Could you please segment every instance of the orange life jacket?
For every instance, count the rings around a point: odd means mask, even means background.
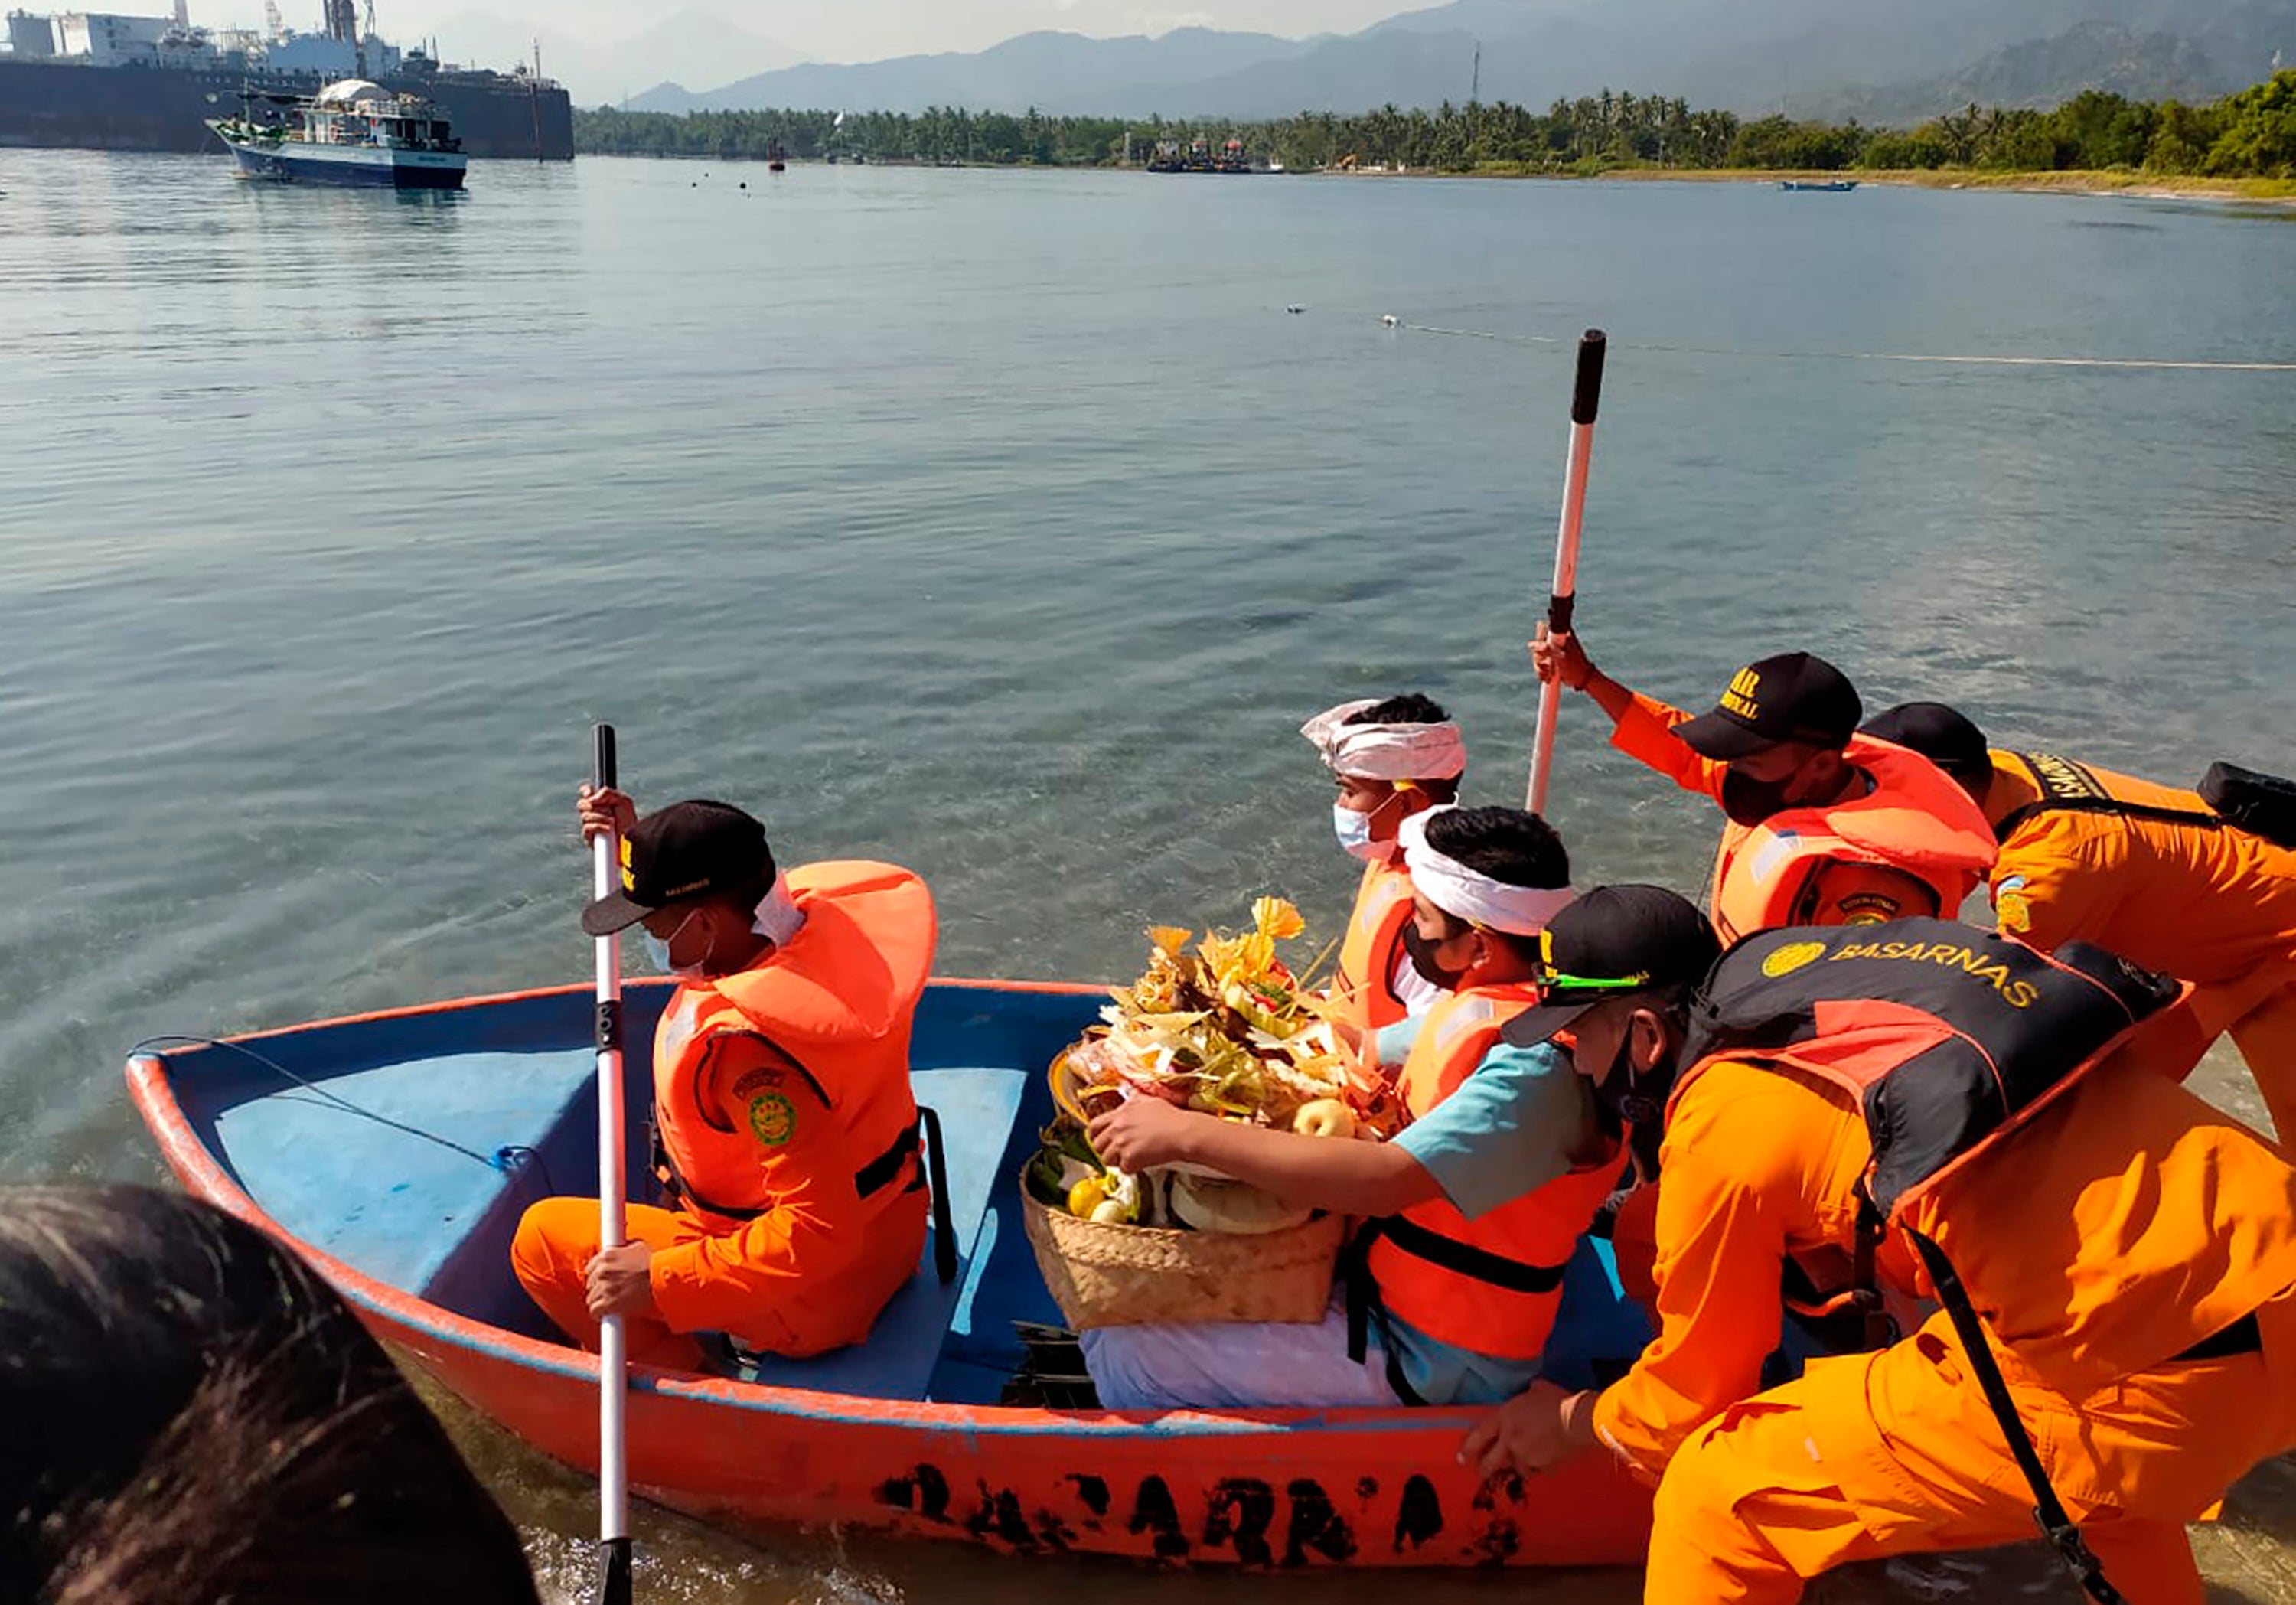
[[[1619,1164],[1609,1162],[1572,1171],[1472,1222],[1446,1199],[1419,1205],[1380,1224],[1365,1266],[1382,1306],[1408,1325],[1444,1343],[1500,1358],[1537,1361],[1546,1348],[1568,1261],[1619,1177]],[[1434,1109],[1475,1073],[1509,1021],[1538,1003],[1538,990],[1528,983],[1472,988],[1440,1001],[1426,1016],[1399,1077],[1398,1089],[1414,1118]]]
[[[703,1111],[698,1083],[712,1039],[726,1033],[761,1036],[796,1063],[846,1135],[845,1152],[869,1157],[857,1167],[852,1183],[863,1198],[878,1201],[872,1223],[898,1222],[904,1230],[884,1237],[906,1242],[906,1267],[914,1270],[927,1211],[917,1149],[918,1114],[908,1077],[913,1011],[929,973],[937,925],[929,890],[914,873],[886,864],[850,861],[816,864],[788,872],[788,889],[806,921],[794,937],[750,970],[678,987],[657,1028],[653,1057],[657,1164],[684,1207],[718,1232],[730,1231],[774,1207],[773,1185],[758,1158],[759,1134],[743,1124],[727,1130]]]
[[[1365,1036],[1402,1020],[1408,1012],[1405,1001],[1396,995],[1392,985],[1406,927],[1413,918],[1413,888],[1398,848],[1390,845],[1385,856],[1366,863],[1338,959],[1332,992],[1345,1023]]]
[[[1821,807],[1792,807],[1755,826],[1726,824],[1709,892],[1711,917],[1726,946],[1750,933],[1798,923],[1796,904],[1817,866],[1830,860],[1886,866],[1912,875],[1931,888],[1942,917],[1952,919],[1993,862],[1997,846],[1983,814],[1960,787],[1928,759],[1894,744],[1854,735],[1845,752],[1846,760],[1874,781],[1870,792]]]

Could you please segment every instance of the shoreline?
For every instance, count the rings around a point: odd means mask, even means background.
[[[1775,184],[1785,182],[1853,181],[1859,184],[1946,190],[1988,190],[2017,192],[2257,204],[2296,209],[2296,179],[2224,178],[2112,171],[2072,170],[2005,172],[1947,168],[1814,170],[1767,168],[1677,168],[1623,167],[1590,173],[1519,171],[1495,166],[1455,174],[1429,169],[1342,172],[1323,169],[1313,176],[1341,177],[1412,177],[1431,176],[1531,180]]]

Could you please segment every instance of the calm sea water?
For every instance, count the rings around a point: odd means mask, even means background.
[[[1762,186],[1266,180],[636,163],[478,167],[463,198],[336,194],[241,184],[219,159],[0,151],[0,815],[10,836],[0,915],[0,1177],[157,1175],[119,1077],[122,1049],[150,1032],[218,1032],[586,974],[569,801],[596,718],[620,726],[626,782],[644,799],[719,794],[763,813],[784,857],[886,855],[923,871],[941,898],[945,972],[1095,979],[1134,970],[1146,921],[1239,921],[1253,894],[1286,892],[1329,929],[1351,882],[1298,720],[1340,697],[1425,689],[1467,723],[1474,800],[1520,800],[1534,688],[1521,645],[1546,588],[1575,334],[1599,323],[1614,338],[1588,510],[1581,633],[1603,665],[1636,685],[1702,706],[1741,661],[1806,644],[1845,665],[1875,706],[1918,695],[1957,701],[2001,736],[2175,780],[2216,758],[2296,767],[2296,373],[1878,362],[1842,353],[2295,361],[2296,225],[2208,205],[1886,190],[1792,196]],[[664,1517],[643,1530],[653,1601],[1263,1599],[1283,1588],[769,1535],[745,1544]],[[1607,752],[1588,705],[1568,707],[1553,807],[1580,877],[1698,882],[1714,818]],[[557,1582],[571,1586],[588,1486],[460,1423]],[[2229,1598],[2287,1598],[2296,1484],[2269,1468],[2207,1544]],[[1827,1600],[2005,1596],[2049,1576],[2018,1555],[1907,1567],[1826,1585]],[[1628,1574],[1497,1584],[1543,1602],[1631,1598]],[[2209,1067],[2203,1086],[2239,1112],[2259,1109],[2237,1068]],[[1469,340],[1383,327],[1380,316],[1509,337]],[[1446,1578],[1414,1587],[1463,1601],[1494,1585]]]

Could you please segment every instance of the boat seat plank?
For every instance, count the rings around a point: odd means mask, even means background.
[[[941,1124],[949,1188],[949,1208],[958,1262],[956,1276],[945,1285],[936,1274],[931,1235],[918,1271],[889,1303],[864,1344],[812,1357],[761,1356],[739,1367],[742,1380],[874,1398],[922,1400],[952,1322],[971,1307],[986,1260],[976,1249],[995,1190],[1007,1183],[1000,1167],[1030,1077],[1010,1068],[951,1067],[914,1071],[911,1078],[918,1104],[936,1110]]]
[[[266,1208],[309,1244],[392,1287],[427,1291],[455,1252],[490,1213],[516,1212],[553,1191],[579,1191],[583,1176],[555,1174],[548,1140],[563,1125],[572,1106],[592,1097],[594,1053],[586,1049],[537,1052],[475,1052],[425,1060],[420,1076],[409,1076],[404,1063],[388,1062],[326,1077],[325,1091],[409,1131],[348,1110],[316,1092],[293,1088],[220,1107],[213,1115],[217,1145],[236,1174],[261,1177]],[[515,1151],[506,1169],[482,1161],[506,1148]],[[472,1151],[462,1152],[418,1134],[427,1132]]]

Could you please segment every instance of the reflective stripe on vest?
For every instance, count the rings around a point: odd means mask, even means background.
[[[2013,759],[2027,773],[2040,793],[2038,800],[2013,810],[1993,826],[1997,840],[2005,843],[2019,828],[2036,816],[2053,812],[2094,813],[2125,818],[2187,825],[2208,830],[2223,830],[2226,821],[2204,807],[2188,809],[2144,803],[2116,795],[2109,784],[2087,766],[2052,754],[2012,752],[1996,755]]]
[[[1824,862],[1849,862],[1892,868],[1923,881],[1937,899],[1939,915],[1952,917],[1992,862],[1991,831],[1981,813],[1960,786],[1926,759],[1894,745],[1861,736],[1853,738],[1844,754],[1849,764],[1873,776],[1873,791],[1824,807],[1792,807],[1755,827],[1728,826],[1710,886],[1710,915],[1726,945],[1755,931],[1796,923],[1797,904],[1814,870]]]
[[[1432,1339],[1474,1352],[1507,1359],[1535,1360],[1542,1354],[1554,1319],[1564,1269],[1618,1175],[1616,1163],[1569,1173],[1471,1222],[1446,1199],[1418,1205],[1383,1225],[1364,1260],[1380,1303],[1390,1314]],[[1536,1004],[1536,990],[1525,985],[1472,989],[1441,1001],[1427,1016],[1398,1080],[1398,1092],[1415,1118],[1435,1108],[1478,1069],[1506,1023]]]
[[[1348,1023],[1365,1032],[1374,1031],[1404,1020],[1408,1012],[1406,1003],[1392,991],[1397,959],[1405,927],[1413,917],[1412,888],[1398,851],[1393,857],[1366,864],[1337,962],[1335,995],[1345,1010]]]

